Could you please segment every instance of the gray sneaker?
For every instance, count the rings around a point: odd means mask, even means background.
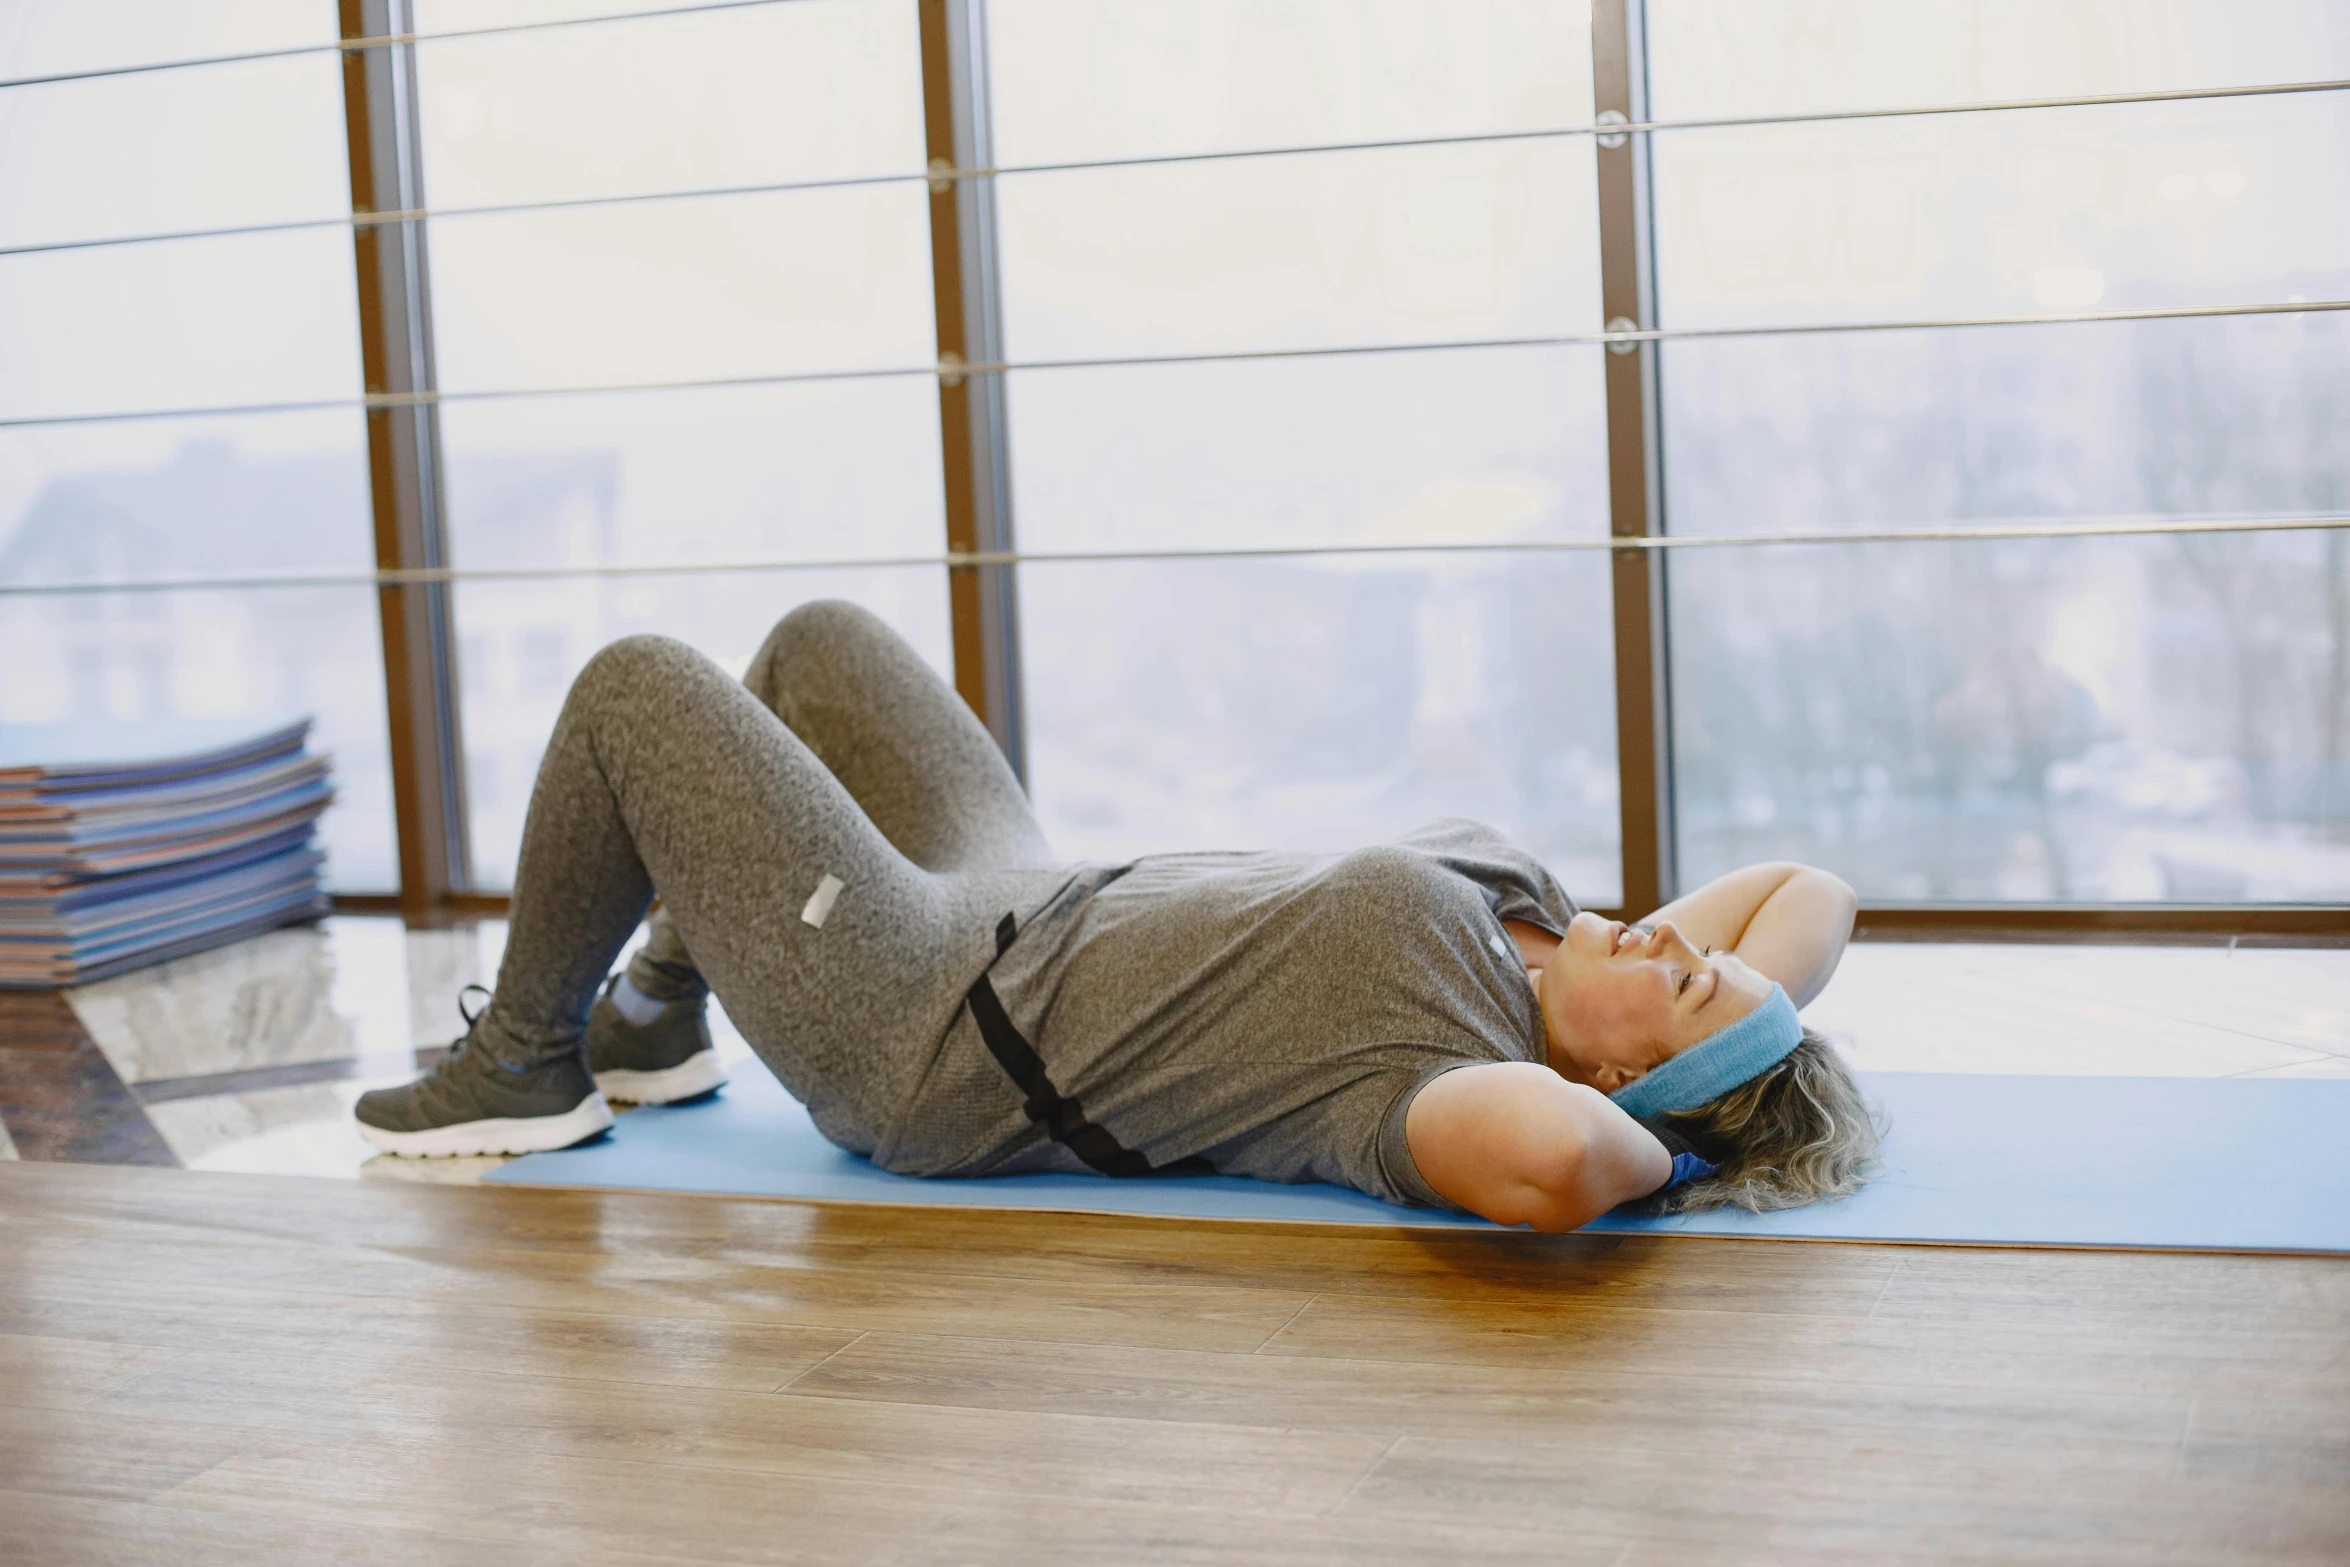
[[[672,1104],[710,1094],[726,1082],[728,1074],[715,1049],[707,1019],[705,997],[672,1000],[648,1023],[634,1023],[614,1004],[612,993],[620,978],[615,975],[593,1005],[587,1032],[587,1062],[597,1088],[610,1100],[653,1105]]]
[[[429,1073],[407,1085],[364,1093],[353,1108],[362,1136],[387,1153],[415,1158],[520,1154],[565,1148],[601,1133],[613,1124],[614,1116],[578,1053],[518,1073],[498,1062],[486,1051],[469,1047],[471,1029]]]

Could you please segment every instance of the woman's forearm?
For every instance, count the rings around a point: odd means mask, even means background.
[[[1850,935],[1858,898],[1850,886],[1830,872],[1792,862],[1771,862],[1731,872],[1662,907],[1643,924],[1671,920],[1687,940],[1701,947],[1733,951],[1753,968],[1781,984],[1799,1007],[1813,999],[1832,976]]]
[[[1848,943],[1858,902],[1854,889],[1833,874],[1810,867],[1798,867],[1755,912],[1733,950],[1753,968],[1780,983],[1798,1008],[1815,998],[1831,978]]]

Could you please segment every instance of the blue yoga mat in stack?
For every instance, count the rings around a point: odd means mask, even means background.
[[[1590,1229],[1780,1239],[2156,1249],[2350,1252],[2350,1166],[2338,1156],[2350,1115],[2350,1079],[2211,1079],[1862,1073],[1863,1089],[1890,1119],[1881,1176],[1853,1198],[1763,1215],[1733,1209],[1656,1219],[1602,1217]],[[632,1110],[599,1142],[513,1161],[488,1179],[513,1185],[672,1191],[816,1200],[1141,1214],[1172,1218],[1451,1227],[1497,1231],[1483,1220],[1396,1206],[1332,1185],[1281,1185],[1222,1175],[1122,1181],[1091,1175],[1031,1175],[936,1181],[894,1175],[825,1141],[797,1102],[757,1062],[741,1062],[723,1093],[701,1104]]]
[[[0,988],[49,988],[85,982],[328,912],[315,836],[316,820],[332,799],[327,758],[307,750],[307,719],[271,727],[204,721],[0,726]]]

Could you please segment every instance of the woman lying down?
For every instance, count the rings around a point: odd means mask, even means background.
[[[1507,1224],[1564,1232],[1629,1201],[1657,1209],[1788,1206],[1855,1190],[1876,1144],[1870,1117],[1844,1064],[1796,1018],[1839,961],[1856,901],[1833,875],[1783,863],[1727,875],[1632,927],[1580,913],[1543,866],[1484,827],[1453,821],[1353,854],[1172,854],[1117,864],[1058,863],[1001,753],[957,696],[877,618],[843,603],[813,603],[782,620],[740,683],[681,643],[635,636],[601,650],[574,683],[541,765],[523,836],[508,939],[493,998],[449,1056],[419,1081],[359,1099],[360,1130],[389,1153],[422,1156],[527,1152],[568,1146],[613,1124],[606,1096],[662,1102],[709,1091],[721,1077],[703,1013],[710,992],[827,1138],[896,1172],[933,1178],[1053,1170],[1127,1177],[1196,1170],[1346,1185],[1399,1205],[1453,1207]],[[659,890],[651,939],[620,976],[605,977]]]

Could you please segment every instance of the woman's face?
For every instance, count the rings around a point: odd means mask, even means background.
[[[1564,939],[1541,972],[1540,995],[1552,1066],[1569,1079],[1611,1093],[1761,1005],[1772,983],[1732,954],[1698,952],[1668,920],[1646,932],[1584,912],[1571,921]]]

